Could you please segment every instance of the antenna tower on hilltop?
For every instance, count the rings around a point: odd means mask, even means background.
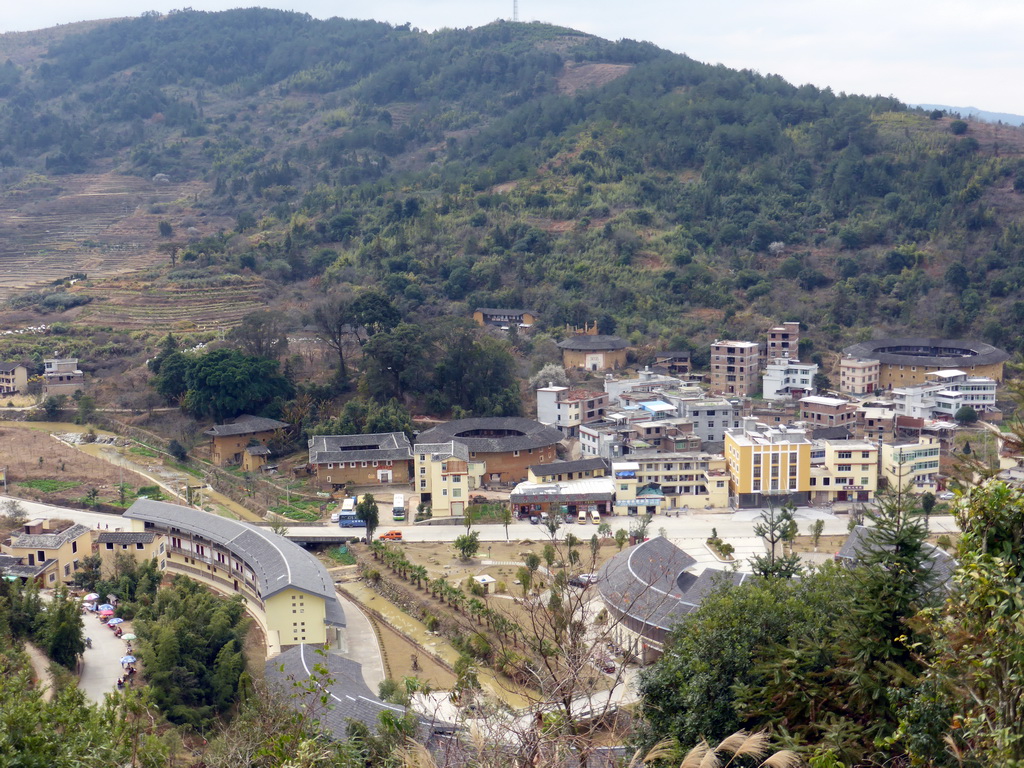
[[[518,4],[518,0],[513,0],[513,15],[512,22],[519,22]]]

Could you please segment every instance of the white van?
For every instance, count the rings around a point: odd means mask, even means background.
[[[578,523],[583,524],[587,523],[587,513],[585,509],[579,509],[577,519]]]
[[[591,522],[594,524],[600,525],[602,521],[599,512],[596,510],[591,510],[590,514],[591,518]]]

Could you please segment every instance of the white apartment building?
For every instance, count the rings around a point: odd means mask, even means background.
[[[935,491],[937,485],[936,480],[939,473],[941,448],[939,439],[925,435],[917,441],[882,445],[881,466],[881,477],[887,481],[889,488],[900,488],[910,485],[915,492]]]
[[[965,406],[973,408],[979,415],[996,410],[996,380],[985,377],[971,377],[963,371],[952,369],[930,372],[924,375],[928,383],[906,387],[900,387],[892,389],[892,397],[899,414],[917,418],[952,420],[959,409]]]
[[[602,419],[607,409],[608,397],[607,393],[550,385],[536,391],[537,419],[542,424],[555,427],[568,437],[578,437],[581,425]]]
[[[794,358],[779,357],[771,360],[768,364],[763,374],[762,394],[765,400],[783,400],[796,399],[815,394],[814,377],[818,372],[818,364],[810,363],[802,363]]]

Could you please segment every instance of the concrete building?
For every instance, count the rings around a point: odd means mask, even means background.
[[[879,389],[881,363],[877,360],[845,356],[840,360],[840,391],[846,394],[860,396],[871,395]]]
[[[811,444],[804,430],[785,426],[771,427],[747,417],[740,428],[726,431],[725,450],[732,503],[740,508],[765,506],[771,500],[778,505],[791,501],[797,505],[804,505],[809,501],[811,469],[810,454]]]
[[[4,574],[37,581],[42,587],[54,587],[61,583],[70,585],[82,559],[92,554],[92,539],[91,530],[88,526],[50,520],[38,519],[27,523],[0,544],[0,552],[4,556],[0,561],[0,569]]]
[[[317,558],[294,543],[268,529],[221,517],[188,507],[149,500],[138,500],[124,514],[124,519],[131,521],[136,532],[151,532],[160,538],[156,550],[159,568],[171,574],[184,574],[224,595],[241,595],[247,611],[263,631],[271,655],[300,643],[337,645],[345,620],[331,577]]]
[[[690,421],[693,425],[693,433],[699,437],[703,443],[717,444],[724,442],[726,430],[740,427],[741,410],[740,404],[724,398],[677,398],[673,393],[665,393],[665,399],[676,405],[680,416]]]
[[[320,485],[335,490],[341,490],[348,484],[359,486],[370,485],[404,484],[411,481],[413,473],[413,457],[411,443],[403,432],[383,433],[338,436],[332,435],[317,435],[308,440],[309,463]]]
[[[267,446],[277,430],[286,428],[288,424],[277,420],[249,415],[242,415],[230,424],[217,425],[205,431],[204,435],[211,436],[211,462],[218,466],[241,465],[244,459],[245,449],[250,446]]]
[[[78,360],[73,358],[52,358],[44,360],[44,368],[42,390],[44,396],[72,395],[76,392],[84,389],[84,373],[78,369]]]
[[[564,514],[575,523],[580,512],[584,513],[585,523],[599,522],[600,515],[610,513],[615,496],[614,483],[612,477],[593,477],[552,483],[536,483],[528,481],[517,484],[510,494],[510,503],[514,514],[519,517],[548,514],[553,515]],[[596,521],[593,513],[597,513]]]
[[[663,510],[718,508],[727,508],[729,501],[729,479],[725,456],[703,452],[687,452],[665,453],[650,451],[638,451],[627,458],[635,467],[637,489],[655,484],[664,495]]]
[[[478,308],[473,311],[473,319],[480,326],[515,327],[529,327],[535,324],[538,318],[538,314],[530,310],[520,309]]]
[[[557,446],[564,436],[558,430],[530,419],[517,417],[486,417],[455,420],[435,427],[420,434],[416,441],[433,444],[455,441],[466,445],[469,450],[469,460],[486,462],[485,483],[509,483],[520,482],[526,479],[529,465],[554,461],[557,457]]]
[[[857,404],[838,398],[819,396],[808,396],[800,399],[801,418],[814,427],[835,427],[844,426],[853,429],[856,423]]]
[[[608,393],[550,385],[536,391],[537,411],[537,419],[540,423],[557,428],[567,437],[579,437],[579,426],[601,420],[608,407]]]
[[[582,369],[590,371],[616,370],[626,366],[628,342],[616,336],[582,334],[562,340],[556,345],[562,350],[563,366],[567,369]]]
[[[972,407],[979,416],[996,412],[996,380],[986,377],[972,377],[960,370],[942,370],[925,374],[925,383],[913,386],[892,388],[892,397],[897,412],[902,415],[919,418],[952,420],[961,407]]]
[[[552,483],[608,476],[611,471],[611,462],[604,458],[590,458],[573,461],[561,461],[545,464],[536,465],[529,467],[528,481],[535,484]]]
[[[692,366],[691,355],[689,351],[682,350],[678,351],[667,351],[655,353],[655,361],[652,370],[658,373],[663,371],[665,374],[675,376],[684,376],[692,373]]]
[[[862,405],[857,408],[857,422],[856,430],[858,434],[867,439],[878,441],[891,440],[895,434],[896,415],[894,409],[872,405]]]
[[[772,401],[798,399],[806,396],[815,394],[814,378],[818,371],[818,365],[811,363],[802,363],[794,357],[792,358],[777,358],[770,360],[763,374],[762,394],[764,399]]]
[[[26,366],[19,363],[0,363],[0,395],[5,395],[20,394],[26,392],[28,381],[28,370]]]
[[[799,357],[800,323],[795,321],[787,321],[778,326],[770,328],[767,333],[766,358],[772,360],[779,358],[791,358],[795,359]]]
[[[720,340],[711,344],[711,377],[710,384],[712,393],[748,397],[756,393],[759,385],[759,348],[756,342]]]
[[[436,516],[462,516],[471,499],[471,493],[478,488],[486,469],[484,460],[470,460],[470,450],[465,444],[455,441],[434,444],[420,441],[416,443],[414,450],[415,476],[414,487],[420,496],[420,501]]]
[[[868,502],[874,499],[877,488],[879,469],[879,450],[876,444],[865,441],[841,440],[822,440],[812,442],[811,455],[811,502],[815,504],[838,502]]]
[[[679,378],[670,375],[658,374],[648,367],[638,373],[637,377],[620,378],[610,374],[606,374],[604,382],[604,391],[608,394],[610,404],[621,404],[621,397],[626,394],[640,394],[661,392],[667,389],[677,389],[684,390],[694,396],[700,396],[704,392],[697,386],[688,386]]]
[[[910,485],[915,493],[936,490],[940,465],[941,447],[939,439],[931,436],[923,436],[915,441],[908,441],[882,445],[881,462],[881,476],[890,488],[900,488]]]

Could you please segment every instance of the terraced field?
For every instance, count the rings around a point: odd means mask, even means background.
[[[80,323],[110,327],[123,330],[144,330],[163,331],[193,329],[198,330],[216,330],[230,328],[237,324],[243,316],[264,307],[265,302],[261,294],[264,284],[260,278],[252,277],[230,285],[210,287],[202,290],[190,287],[156,286],[141,286],[109,281],[96,285],[85,286],[75,292],[93,297],[93,302],[86,306],[79,318]]]
[[[16,291],[36,288],[76,272],[83,272],[94,278],[127,274],[167,258],[157,252],[157,224],[165,215],[150,211],[196,194],[204,188],[198,184],[155,184],[143,178],[107,173],[64,176],[54,179],[37,177],[5,190],[0,197],[0,302]],[[200,234],[211,233],[220,222],[202,221],[197,225]],[[179,212],[182,206],[169,206]]]

